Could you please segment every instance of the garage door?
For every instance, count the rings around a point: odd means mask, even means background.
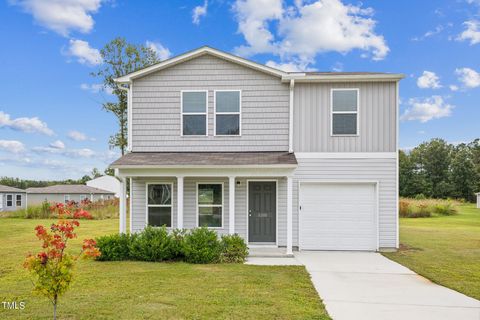
[[[301,183],[300,188],[300,218],[299,233],[300,249],[305,250],[377,250],[376,206],[376,198],[375,183]]]

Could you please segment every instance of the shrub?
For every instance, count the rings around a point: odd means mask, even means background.
[[[96,239],[97,246],[102,254],[96,260],[103,261],[115,261],[128,260],[130,257],[130,253],[129,251],[131,243],[136,235],[122,234],[114,234],[100,237]]]
[[[185,236],[184,245],[185,261],[191,263],[198,263],[202,264],[211,263],[215,263],[219,262],[221,253],[221,245],[219,240],[218,240],[216,232],[205,227],[201,227],[193,230]]]
[[[221,262],[226,263],[244,263],[248,255],[248,250],[247,245],[243,239],[237,234],[232,235],[222,235],[221,240],[222,253],[221,254]]]
[[[185,253],[185,237],[187,233],[188,232],[184,229],[174,229],[171,233],[171,246],[172,258],[175,260],[180,260],[184,259]]]
[[[458,201],[437,199],[421,199],[423,200],[402,198],[399,202],[399,216],[408,218],[431,217],[433,214],[438,215],[452,215],[457,213],[458,211],[456,207],[459,203]]]
[[[451,202],[441,202],[443,203],[438,203],[433,206],[433,212],[437,214],[447,216],[456,214],[458,211],[453,205]]]
[[[402,217],[408,217],[411,211],[410,203],[406,200],[402,199],[399,202],[399,216]]]
[[[408,217],[413,218],[427,217],[431,217],[431,212],[430,207],[426,204],[421,204],[417,206],[416,206],[409,215]]]
[[[426,198],[427,197],[423,194],[421,193],[414,196],[416,197],[413,199],[418,200],[425,200]]]
[[[174,256],[174,253],[172,249],[172,237],[167,231],[166,227],[157,228],[148,226],[139,234],[133,238],[129,246],[130,252],[130,256],[134,259],[144,261],[159,261],[172,260]]]

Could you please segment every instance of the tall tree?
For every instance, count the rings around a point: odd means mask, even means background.
[[[479,177],[475,169],[475,166],[473,160],[473,154],[470,148],[464,144],[460,144],[454,149],[451,165],[451,183],[454,197],[461,198],[471,201],[474,199],[474,194]]]
[[[117,37],[105,45],[100,51],[102,62],[101,69],[91,75],[102,78],[103,84],[105,89],[109,89],[117,98],[117,102],[107,102],[103,104],[103,109],[116,115],[119,127],[119,131],[110,137],[109,144],[111,148],[119,147],[123,156],[127,146],[127,95],[126,91],[119,88],[114,79],[159,62],[157,55],[152,49],[143,45],[136,45],[127,43],[125,38]]]

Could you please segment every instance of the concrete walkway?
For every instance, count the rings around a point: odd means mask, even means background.
[[[471,298],[457,292],[435,284],[404,267],[384,257],[380,253],[366,252],[307,252],[295,252],[295,259],[304,264],[311,275],[314,286],[322,299],[330,316],[335,320],[360,320],[364,319],[373,320],[401,320],[430,320],[480,320],[480,301]]]

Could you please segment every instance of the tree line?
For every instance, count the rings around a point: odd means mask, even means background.
[[[423,143],[407,152],[399,150],[399,192],[401,197],[413,197],[421,195],[434,198],[451,198],[464,199],[468,201],[475,201],[475,192],[480,192],[480,138],[468,143],[452,144],[437,138]]]

